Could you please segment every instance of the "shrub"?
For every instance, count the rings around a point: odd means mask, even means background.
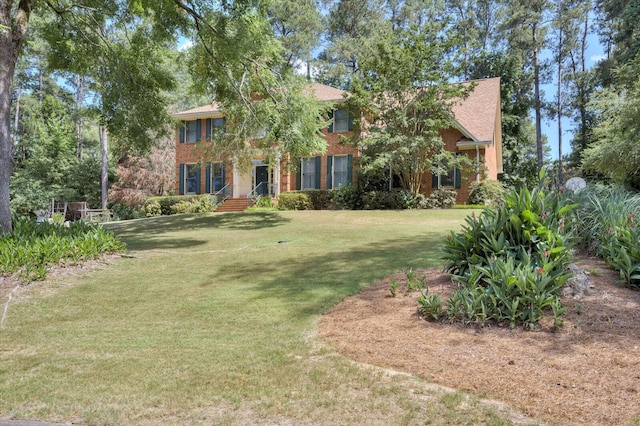
[[[144,207],[145,215],[147,217],[157,217],[162,215],[162,213],[161,204],[157,201],[151,201],[146,203]]]
[[[285,192],[278,195],[278,199],[277,204],[279,210],[307,210],[312,209],[312,205],[308,195],[306,193],[295,191]]]
[[[256,202],[255,207],[260,208],[270,209],[275,208],[275,206],[272,197],[268,196],[261,196],[257,198]]]
[[[146,212],[144,208],[136,208],[124,203],[117,203],[112,205],[111,205],[110,209],[114,216],[115,220],[125,220],[136,219],[141,218],[147,216]],[[158,205],[158,211],[159,209],[159,203]]]
[[[324,210],[329,209],[332,205],[333,191],[329,190],[321,190],[318,189],[314,190],[305,190],[301,192],[306,194],[309,199],[311,206],[313,210]]]
[[[362,209],[367,210],[379,210],[396,209],[396,204],[395,193],[387,191],[370,191],[362,194]]]
[[[203,194],[201,195],[162,196],[148,198],[145,203],[145,212],[148,217],[158,216],[158,210],[157,205],[159,205],[160,211],[160,215],[170,215],[178,213],[194,213],[215,211],[216,205],[209,194]]]
[[[500,182],[491,180],[485,180],[481,181],[475,181],[470,184],[470,190],[468,204],[477,205],[489,205],[495,203],[502,198],[505,190]]]
[[[45,222],[37,224],[28,219],[23,218],[15,220],[13,232],[0,237],[0,274],[10,274],[19,272],[21,278],[27,281],[44,279],[50,266],[67,261],[78,262],[96,258],[103,254],[123,251],[126,247],[112,233],[99,225],[94,225],[79,221],[70,223],[68,227]]]
[[[559,290],[570,276],[566,268],[570,260],[568,248],[569,240],[564,224],[569,212],[575,208],[564,195],[544,191],[542,184],[533,190],[511,190],[504,195],[504,202],[493,208],[486,208],[477,219],[474,214],[467,219],[462,231],[448,235],[443,251],[445,270],[453,274],[454,280],[463,285],[449,300],[447,312],[448,317],[466,322],[479,322],[483,324],[487,320],[508,321],[510,325],[521,324],[533,327],[541,316],[544,309],[549,308],[559,315],[563,310],[558,298]],[[556,317],[556,324],[561,322]]]
[[[342,186],[338,189],[334,191],[333,198],[333,202],[334,208],[339,209],[356,210],[362,208],[362,193],[358,189],[351,185]]]
[[[181,200],[177,203],[172,205],[171,208],[172,212],[176,214],[193,213],[202,213],[211,212],[215,210],[216,206],[212,199],[213,198],[206,194],[186,199]]]
[[[456,202],[457,192],[453,190],[441,189],[435,189],[430,195],[421,205],[422,208],[432,209],[439,208],[451,208]]]

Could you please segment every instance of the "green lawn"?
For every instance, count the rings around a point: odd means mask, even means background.
[[[11,304],[0,337],[0,418],[76,421],[88,424],[365,424],[443,424],[508,423],[497,410],[465,395],[437,392],[417,377],[391,374],[355,363],[336,354],[314,335],[320,314],[375,280],[405,268],[421,268],[437,265],[437,247],[446,231],[459,227],[468,210],[441,211],[321,211],[186,215],[117,223],[109,225],[127,244],[131,258],[121,258],[104,268],[76,276],[66,276],[19,293],[18,300]]]

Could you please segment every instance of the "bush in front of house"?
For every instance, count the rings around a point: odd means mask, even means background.
[[[200,195],[161,196],[151,197],[146,200],[144,207],[147,217],[162,216],[170,215],[178,213],[198,213],[214,211],[217,206],[209,194],[202,194]],[[158,215],[158,205],[160,213]]]
[[[337,190],[334,190],[333,197],[333,205],[335,209],[350,210],[357,210],[362,208],[362,192],[357,189],[353,185],[349,184],[349,185],[339,187]]]
[[[216,209],[217,205],[213,200],[211,196],[205,194],[203,195],[197,196],[187,199],[182,199],[177,203],[172,205],[171,209],[174,214],[195,213],[202,213],[211,212]]]
[[[564,309],[559,299],[559,291],[570,276],[566,268],[570,261],[569,248],[569,234],[565,223],[570,220],[570,211],[576,207],[566,195],[546,191],[541,183],[538,187],[531,191],[527,189],[511,190],[504,195],[504,201],[493,208],[485,208],[479,217],[472,216],[467,219],[462,231],[450,234],[444,244],[443,253],[445,268],[462,287],[449,299],[445,313],[448,318],[468,323],[475,322],[482,324],[489,320],[508,323],[513,328],[517,323],[532,328],[546,312],[551,311],[554,317],[554,325],[561,326]],[[433,316],[433,312],[423,312],[427,316]]]
[[[334,191],[330,190],[312,189],[314,190],[305,190],[300,192],[307,195],[311,204],[311,208],[314,210],[324,210],[332,208],[333,202]]]
[[[312,204],[309,195],[303,192],[297,191],[292,191],[279,194],[277,198],[277,206],[279,210],[308,210],[312,209]]]
[[[436,189],[431,193],[429,197],[420,203],[420,208],[431,209],[444,209],[451,208],[455,205],[457,194],[455,190],[440,189]]]
[[[475,205],[488,205],[496,203],[497,201],[501,199],[505,191],[504,187],[500,182],[491,180],[485,180],[481,181],[475,181],[470,184],[470,190],[468,204]]]

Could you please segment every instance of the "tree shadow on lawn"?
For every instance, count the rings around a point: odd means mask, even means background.
[[[246,259],[227,265],[209,278],[210,282],[241,281],[249,282],[255,281],[260,294],[256,301],[261,303],[268,299],[286,299],[291,302],[288,307],[291,311],[290,315],[296,317],[305,317],[318,315],[375,281],[400,270],[428,268],[439,264],[439,248],[443,233],[428,233],[416,236],[377,242],[358,247],[317,255],[304,254],[304,247],[296,246],[295,242],[278,245],[276,249],[287,250],[291,253],[281,266],[272,263],[266,263],[257,258],[250,261]]]
[[[182,237],[180,233],[202,230],[221,229],[244,230],[255,230],[281,226],[291,221],[276,212],[245,212],[240,213],[189,214],[166,216],[105,224],[106,228],[111,230],[126,243],[129,249],[141,250],[177,248],[185,248],[207,243],[209,241]]]

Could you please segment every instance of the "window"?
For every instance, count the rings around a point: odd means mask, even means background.
[[[348,109],[337,109],[328,117],[334,120],[329,127],[329,132],[332,133],[346,132],[352,130],[353,126],[351,118]]]
[[[217,136],[224,134],[225,128],[225,118],[213,118],[207,119],[206,126],[206,139],[211,139],[212,135]]]
[[[224,180],[225,171],[224,168],[224,163],[220,162],[211,164],[211,192],[215,193],[219,191],[223,188],[225,183]]]
[[[186,131],[186,142],[191,143],[195,142],[199,140],[200,120],[194,120],[192,121],[188,121],[185,123]]]
[[[455,184],[455,169],[453,168],[449,168],[446,174],[443,174],[439,175],[439,187],[442,188],[454,188]]]
[[[349,184],[349,159],[347,155],[342,155],[338,156],[333,156],[333,167],[332,188],[336,189],[342,186],[345,186]]]
[[[435,189],[443,188],[448,189],[459,189],[461,186],[461,174],[460,169],[456,168],[449,168],[446,173],[438,175],[433,174],[432,188]]]
[[[199,183],[200,169],[198,164],[187,164],[185,168],[184,179],[185,179],[184,186],[186,194],[195,194],[199,193]]]
[[[302,175],[301,180],[302,182],[301,189],[316,189],[316,172],[317,174],[316,166],[316,162],[315,158],[302,159]]]

